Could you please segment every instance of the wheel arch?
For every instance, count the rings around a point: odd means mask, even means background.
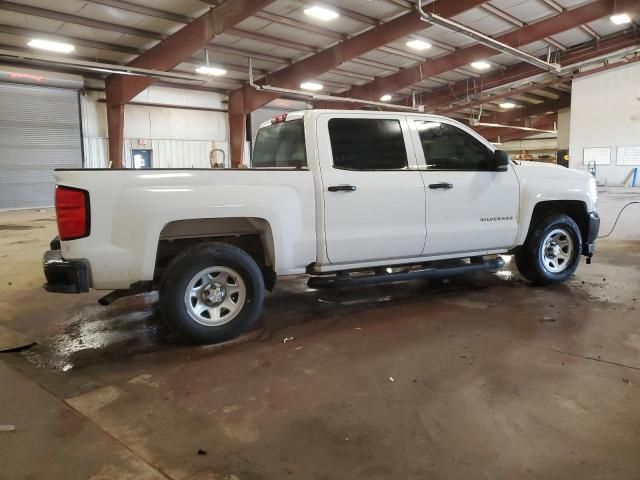
[[[579,228],[582,239],[585,239],[588,233],[588,210],[587,205],[584,201],[578,200],[544,200],[535,204],[528,222],[526,231],[521,237],[520,245],[522,245],[529,237],[534,227],[539,221],[548,216],[556,214],[565,214],[575,221]]]
[[[158,283],[170,262],[184,249],[199,243],[214,241],[233,245],[243,250],[251,256],[263,272],[266,287],[271,290],[275,282],[275,269],[276,259],[273,232],[270,224],[265,218],[251,217],[229,217],[225,218],[196,218],[171,221],[165,224],[160,233],[157,246],[154,271],[154,283]]]

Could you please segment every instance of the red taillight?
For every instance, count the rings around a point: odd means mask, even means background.
[[[89,213],[89,195],[87,191],[69,187],[61,186],[57,186],[55,193],[55,203],[58,229],[61,240],[70,240],[84,237],[89,235],[90,228]]]

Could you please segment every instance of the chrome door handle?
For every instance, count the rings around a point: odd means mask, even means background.
[[[440,182],[442,183],[429,184],[429,188],[432,189],[449,189],[453,188],[453,184],[445,182]]]
[[[329,186],[328,189],[329,192],[351,192],[356,191],[356,186],[352,185],[338,185],[334,186]]]

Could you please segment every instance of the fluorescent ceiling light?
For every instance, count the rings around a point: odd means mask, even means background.
[[[505,109],[512,109],[516,107],[516,104],[510,102],[499,103],[500,108]]]
[[[622,14],[611,15],[610,19],[614,24],[618,25],[627,24],[631,23],[631,19],[629,15],[625,13],[620,13]]]
[[[390,94],[386,94],[380,97],[380,101],[385,102],[391,101],[392,97]]]
[[[485,61],[477,61],[472,63],[471,62],[471,67],[477,70],[486,70],[490,68],[491,68],[491,64]]]
[[[226,74],[228,72],[224,69],[216,67],[205,66],[201,66],[195,69],[197,73],[209,75],[214,76],[221,76]]]
[[[328,21],[333,20],[339,17],[338,13],[332,10],[322,7],[318,6],[314,6],[304,10],[305,14],[316,18],[323,21]]]
[[[41,39],[33,39],[26,44],[29,46],[35,48],[51,51],[63,53],[69,53],[74,51],[75,47],[70,44],[52,41]]]
[[[319,83],[313,82],[303,82],[300,86],[301,88],[305,90],[318,91],[323,89],[323,85]]]
[[[432,46],[431,44],[425,41],[417,39],[407,41],[406,45],[411,48],[418,50],[425,50],[431,48]]]

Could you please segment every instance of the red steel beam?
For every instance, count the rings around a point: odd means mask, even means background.
[[[377,100],[383,95],[392,93],[444,72],[468,65],[474,61],[501,53],[496,49],[480,44],[476,44],[453,53],[434,59],[429,59],[417,65],[360,86],[353,87],[347,96],[369,100]],[[494,38],[510,46],[517,47],[542,40],[551,35],[557,34],[612,14],[615,8],[624,11],[625,5],[621,5],[625,0],[618,1],[616,6],[615,0],[597,0],[588,4],[526,26]],[[638,0],[626,0],[629,4]]]
[[[412,11],[397,18],[349,39],[269,75],[268,84],[283,88],[298,89],[301,81],[314,78],[344,63],[362,55],[367,52],[417,31],[427,28],[429,24],[422,21],[416,12]],[[448,17],[461,13],[483,3],[486,0],[468,0],[453,2],[444,2],[440,0],[431,5],[440,15]],[[279,97],[278,93],[264,92],[259,92],[248,86],[242,89],[246,114]]]
[[[302,81],[314,78],[362,55],[367,52],[417,31],[427,28],[431,25],[424,22],[414,10],[395,19],[368,30],[361,34],[345,40],[329,48],[273,73],[268,76],[268,84],[282,88],[297,89]],[[258,91],[248,85],[231,93],[229,97],[229,107],[230,115],[245,115],[280,97],[278,93]],[[486,0],[462,0],[454,2],[442,0],[438,0],[428,6],[441,15],[448,17],[458,14],[482,4]],[[230,134],[232,138],[231,160],[234,166],[241,164],[244,148],[236,138],[244,138],[244,123],[239,121],[230,122]]]
[[[491,89],[514,82],[525,80],[540,74],[544,71],[527,63],[519,63],[500,71],[497,71],[482,77],[478,86],[470,90],[468,81],[464,80],[422,96],[421,100],[427,110],[435,110],[440,114],[445,114],[478,105],[492,99],[505,98],[517,92],[512,91],[499,95],[457,105],[450,106],[452,102],[464,98],[470,94],[477,94],[483,90]],[[604,55],[610,54],[622,49],[640,44],[640,33],[634,30],[615,37],[591,43],[589,47],[564,53],[560,59],[562,65],[567,65],[588,60]],[[572,76],[561,78],[519,91],[523,93],[528,90],[535,90],[555,82],[566,81]]]
[[[227,0],[226,2],[211,10],[160,42],[130,62],[128,66],[164,71],[168,71],[206,46],[209,41],[216,36],[231,29],[238,23],[250,16],[257,11],[273,2],[273,0]],[[153,79],[149,77],[135,76],[127,76],[114,74],[107,77],[106,84],[109,104],[125,104],[153,83]]]
[[[214,37],[228,30],[257,11],[270,4],[274,0],[228,0],[190,23],[175,33],[167,37],[132,61],[127,65],[135,67],[164,71],[169,71],[201,49]],[[112,168],[122,168],[122,140],[124,116],[121,106],[127,103],[153,83],[153,79],[149,77],[111,74],[105,81],[105,86],[107,105],[107,121],[109,132],[109,154]]]

